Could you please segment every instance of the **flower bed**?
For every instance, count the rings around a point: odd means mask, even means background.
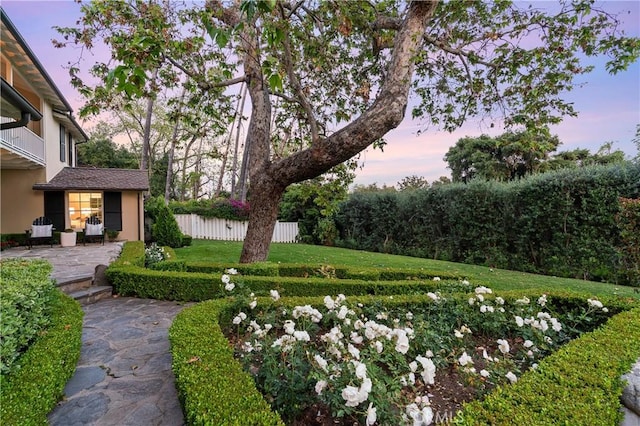
[[[609,316],[631,308],[634,303],[617,300],[589,301],[584,295],[554,293],[543,296],[520,292],[504,293],[501,298],[484,287],[470,289],[471,295],[431,293],[424,295],[346,298],[342,297],[263,299],[245,293],[226,275],[223,283],[227,291],[236,294],[235,300],[208,302],[186,310],[178,316],[170,332],[177,383],[188,423],[231,424],[244,414],[265,414],[265,424],[276,424],[252,383],[252,375],[271,404],[290,425],[307,415],[298,408],[310,406],[350,423],[357,421],[361,424],[424,424],[450,414],[433,405],[438,373],[454,370],[481,394],[495,387],[510,389],[511,383],[535,373],[532,368],[548,373],[547,363],[553,364],[554,355],[538,363],[541,357],[578,334],[606,321]],[[614,384],[619,380],[616,371],[630,366],[633,361],[624,350],[620,359],[612,359],[605,375],[592,381],[614,392],[619,391]],[[229,332],[247,369],[242,371],[222,333],[221,326]],[[558,411],[552,391],[545,403],[545,409]],[[463,410],[470,424],[488,423],[488,417],[471,417]],[[577,406],[578,415],[592,415],[588,406]],[[608,405],[603,409],[609,413],[618,409]],[[608,336],[621,332],[615,329],[604,333]],[[486,344],[480,350],[476,345],[480,340]],[[574,342],[590,341],[588,335]],[[500,404],[509,406],[510,401],[500,400]]]

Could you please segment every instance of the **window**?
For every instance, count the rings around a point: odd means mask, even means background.
[[[102,193],[88,192],[77,193],[69,192],[69,215],[71,227],[78,230],[84,228],[84,223],[88,217],[94,215],[104,222],[103,217],[103,198]]]
[[[60,132],[59,130],[60,138],[60,161],[65,163],[66,159],[66,132],[64,126],[60,125]]]

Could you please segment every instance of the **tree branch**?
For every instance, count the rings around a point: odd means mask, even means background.
[[[398,126],[404,117],[415,64],[415,57],[420,48],[426,27],[435,10],[437,1],[413,1],[408,8],[407,14],[396,37],[393,50],[385,80],[376,99],[370,107],[351,123],[324,139],[320,139],[317,144],[272,164],[268,170],[269,175],[281,184],[289,184],[314,177],[351,158],[382,137],[390,130]]]
[[[293,69],[293,61],[291,51],[291,46],[289,36],[286,30],[284,34],[283,46],[284,50],[283,54],[284,63],[288,77],[291,82],[292,87],[296,95],[297,100],[304,110],[310,127],[312,145],[316,144],[319,139],[318,125],[311,105],[304,94],[304,90]],[[281,10],[284,16],[284,10]]]
[[[424,40],[429,43],[449,53],[453,54],[462,58],[463,57],[470,58],[470,53],[461,49],[454,48],[439,40],[431,36],[424,34]],[[476,57],[472,60],[478,63],[491,68],[497,68],[497,65],[491,62],[486,61]]]

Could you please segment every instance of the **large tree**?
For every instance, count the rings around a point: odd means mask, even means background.
[[[551,153],[556,150],[560,143],[556,136],[551,136],[542,132],[523,132],[509,132],[494,138],[483,134],[479,137],[467,137],[459,139],[454,146],[449,149],[445,156],[445,160],[452,172],[452,178],[454,182],[467,182],[475,177],[490,180],[508,181],[535,173],[543,169]]]
[[[244,149],[248,149],[251,214],[241,258],[242,263],[266,259],[281,196],[288,185],[320,175],[377,142],[403,120],[411,92],[419,99],[412,115],[449,130],[459,127],[467,117],[487,114],[505,118],[506,125],[521,125],[531,129],[560,121],[562,116],[576,114],[571,105],[559,97],[576,84],[574,78],[591,70],[580,64],[579,57],[601,54],[611,55],[607,67],[613,73],[625,68],[638,57],[640,42],[618,35],[616,18],[595,8],[592,1],[561,2],[543,10],[523,3],[471,1],[311,1],[250,0],[229,2],[213,0],[187,7],[175,6],[170,15],[154,2],[107,0],[83,5],[84,16],[78,27],[61,30],[69,40],[90,48],[97,37],[110,45],[114,62],[93,68],[107,83],[83,92],[89,96],[116,90],[131,96],[145,96],[153,83],[177,87],[185,76],[201,91],[212,91],[246,82],[251,102],[251,116]],[[300,144],[282,157],[272,151],[272,143],[286,139],[296,131],[304,137],[291,139]],[[215,68],[206,66],[213,57],[221,59]],[[84,87],[74,66],[74,82]],[[157,79],[150,78],[159,69]]]

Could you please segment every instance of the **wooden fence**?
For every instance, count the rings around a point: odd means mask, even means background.
[[[210,239],[232,241],[243,241],[246,235],[247,229],[247,222],[236,221],[216,218],[207,218],[199,216],[195,214],[176,214],[175,217],[182,232],[193,237],[195,239]],[[271,242],[290,243],[296,243],[298,234],[298,224],[295,222],[276,222],[276,224]]]

